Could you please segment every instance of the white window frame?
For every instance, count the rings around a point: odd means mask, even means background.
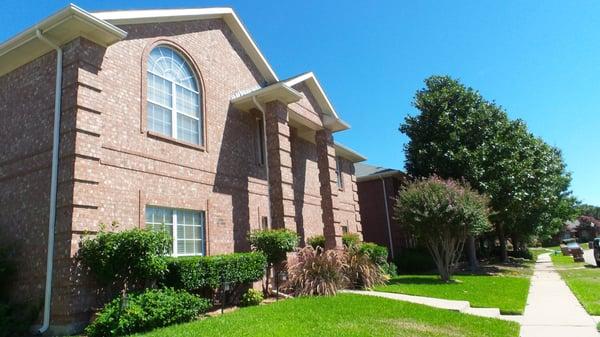
[[[145,211],[146,213],[148,207],[167,209],[172,211],[172,241],[173,239],[172,248],[172,253],[169,255],[173,257],[184,256],[206,256],[206,234],[205,230],[206,222],[206,212],[202,210],[191,210],[187,209],[166,207],[154,205],[146,205]],[[200,224],[201,232],[201,239],[183,239],[185,240],[201,241],[201,252],[198,254],[178,254],[178,232],[177,228],[179,225],[177,217],[177,211],[186,211],[195,212],[201,214],[200,218],[202,223]],[[147,228],[146,217],[144,215],[144,220]],[[183,223],[182,226],[186,226]]]
[[[147,72],[164,80],[171,83],[171,93],[172,107],[170,108],[162,104],[156,102],[150,99],[147,93],[146,101],[151,103],[167,110],[171,111],[171,137],[181,141],[188,142],[187,140],[181,139],[179,138],[177,130],[177,113],[193,119],[197,121],[198,127],[198,143],[194,145],[204,146],[203,137],[203,125],[202,120],[203,116],[202,105],[202,97],[199,90],[195,90],[180,85],[152,71],[148,67]],[[185,113],[177,111],[177,99],[178,95],[176,90],[177,86],[196,94],[198,98],[198,117],[192,116]],[[178,54],[188,66],[196,83],[196,87],[200,88],[199,81],[190,64],[178,51],[168,46],[160,45],[155,48],[167,48],[172,50],[172,52]],[[148,90],[149,84],[147,79],[146,82],[146,90]]]

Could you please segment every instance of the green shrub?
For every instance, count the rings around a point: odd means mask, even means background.
[[[297,247],[299,239],[298,234],[287,229],[275,229],[273,230],[262,230],[254,231],[249,234],[249,242],[255,250],[264,253],[269,264],[276,264],[285,261],[287,256],[286,254],[293,251]]]
[[[436,266],[434,261],[427,249],[423,247],[417,247],[415,248],[406,248],[402,250],[396,259],[396,266],[398,267],[398,271],[402,273],[412,273],[429,272],[433,270]]]
[[[252,306],[259,305],[264,299],[262,292],[259,291],[254,289],[250,288],[247,292],[243,294],[240,302],[240,306],[244,307],[248,306]]]
[[[168,286],[184,289],[191,292],[198,292],[204,290],[219,288],[223,280],[232,283],[234,286],[238,284],[244,284],[260,280],[263,276],[266,265],[266,259],[265,255],[259,252],[254,252],[250,253],[240,253],[212,256],[201,256],[168,258],[168,272],[163,282]]]
[[[120,287],[126,290],[141,287],[148,281],[154,280],[162,276],[167,271],[167,265],[164,257],[170,250],[172,238],[164,232],[154,231],[143,229],[133,229],[119,232],[106,232],[102,231],[92,238],[88,238],[84,240],[78,255],[84,266],[88,267],[100,282],[104,284],[109,284],[116,281]]]
[[[358,245],[360,242],[360,236],[356,233],[345,233],[344,235],[343,233],[342,240],[343,244],[345,247],[349,247]]]
[[[318,247],[324,248],[325,246],[325,239],[324,235],[317,235],[307,239],[307,244],[314,248],[315,249]]]
[[[376,264],[381,267],[387,266],[388,251],[387,247],[378,245],[374,243],[362,243],[359,247],[359,253],[369,256],[372,262]]]
[[[392,262],[389,262],[382,266],[381,266],[383,273],[390,277],[393,277],[398,276],[398,270],[396,264]]]
[[[211,303],[206,299],[200,298],[182,290],[175,290],[168,288],[162,289],[151,289],[139,294],[131,293],[126,300],[117,298],[108,303],[102,310],[97,317],[85,330],[88,337],[101,337],[126,335],[193,320],[201,314],[207,312],[211,307]]]
[[[263,287],[263,291],[267,296],[269,289],[269,285],[270,275],[272,267],[275,267],[275,274],[277,274],[277,266],[287,260],[287,253],[294,251],[298,245],[299,237],[296,233],[287,229],[276,229],[272,230],[260,230],[249,233],[248,239],[254,250],[264,253],[267,259],[268,266],[265,270],[265,282]]]

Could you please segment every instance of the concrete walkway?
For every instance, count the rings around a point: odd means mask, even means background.
[[[542,254],[538,258],[532,279],[526,308],[523,316],[516,319],[521,325],[521,337],[562,337],[566,336],[589,337],[599,337],[594,320],[584,309],[553,267],[549,254]]]
[[[351,290],[343,290],[342,293],[347,293],[371,296],[386,298],[396,300],[425,305],[437,308],[458,311],[464,313],[482,317],[507,319],[508,320],[514,320],[509,317],[502,316],[498,308],[472,308],[468,301],[449,300],[427,297],[409,295],[394,293],[379,292],[375,291]]]

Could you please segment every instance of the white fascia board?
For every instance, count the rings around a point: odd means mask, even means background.
[[[47,44],[39,41],[35,31],[40,30],[44,36],[59,45],[66,43],[77,37],[82,36],[102,46],[108,46],[126,37],[127,33],[121,29],[107,22],[96,17],[71,3],[70,5],[58,11],[0,45],[0,76],[5,74],[43,55],[52,50]]]
[[[100,19],[80,8],[70,3],[68,6],[58,11],[44,19],[38,23],[8,40],[0,44],[0,56],[1,56],[12,50],[17,48],[28,41],[36,37],[36,30],[40,29],[44,32],[53,28],[59,25],[69,18],[73,17],[94,25],[103,30],[114,35],[116,39],[122,39],[128,34],[121,29],[107,22]]]
[[[260,72],[270,84],[275,83],[279,81],[277,76],[264,56],[232,8],[201,8],[183,9],[139,10],[111,11],[92,13],[97,17],[117,25],[135,24],[184,21],[221,18],[225,21],[250,57],[256,65]]]
[[[337,155],[343,158],[345,158],[349,160],[354,163],[363,161],[367,160],[367,158],[352,149],[337,142],[334,142],[334,147]]]
[[[350,125],[339,118],[339,116],[330,101],[317,78],[313,72],[308,72],[287,80],[284,83],[291,87],[299,83],[306,82],[309,88],[317,100],[319,104],[325,113],[324,124],[330,129],[335,132],[349,129]]]
[[[254,99],[261,103],[266,103],[270,101],[279,100],[286,104],[294,103],[300,100],[302,96],[299,92],[292,88],[281,82],[253,91],[242,96],[231,99],[231,104],[240,109],[244,110],[248,110],[255,107]]]

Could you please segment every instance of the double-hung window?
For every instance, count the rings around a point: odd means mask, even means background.
[[[205,216],[204,212],[198,211],[168,208],[153,206],[146,206],[146,227],[155,230],[161,230],[167,232],[173,239],[173,248],[171,254],[174,256],[197,255],[205,255],[205,240],[204,236]]]
[[[149,55],[147,67],[147,125],[149,130],[180,140],[197,145],[203,145],[203,130],[200,92],[197,79],[188,62],[177,52],[170,47],[161,45],[153,49]]]

